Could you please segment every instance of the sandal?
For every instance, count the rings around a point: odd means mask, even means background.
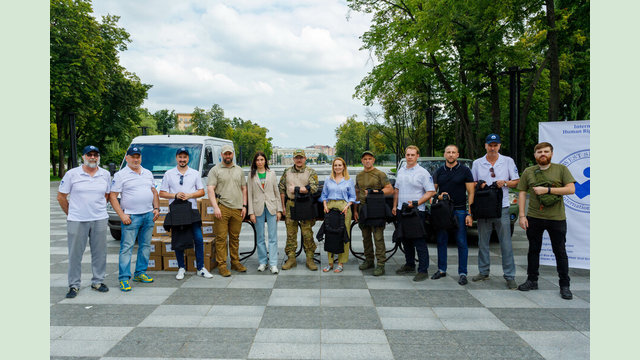
[[[343,265],[341,264],[339,264],[334,271],[335,273],[339,273],[343,271]]]
[[[333,268],[333,264],[331,264],[327,265],[326,267],[324,267],[322,271],[324,272],[328,272],[332,270]]]

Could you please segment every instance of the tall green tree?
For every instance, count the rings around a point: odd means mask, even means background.
[[[233,128],[233,138],[235,149],[236,159],[241,166],[248,165],[250,164],[256,151],[263,151],[267,157],[267,159],[270,159],[272,154],[272,138],[267,136],[268,131],[269,130],[261,126],[248,120],[243,120],[242,118],[234,117],[231,121]]]
[[[211,108],[207,113],[211,125],[208,134],[210,136],[226,139],[231,139],[233,135],[233,129],[231,124],[231,120],[224,116],[224,110],[219,104],[214,104]]]
[[[361,153],[365,150],[367,129],[365,123],[356,120],[356,115],[352,115],[342,124],[335,129],[336,139],[336,155],[343,158],[349,164],[354,164],[359,162]]]
[[[161,134],[169,134],[169,131],[177,127],[178,122],[178,118],[174,110],[169,111],[168,109],[157,110],[153,115],[154,120],[155,119],[158,132]]]

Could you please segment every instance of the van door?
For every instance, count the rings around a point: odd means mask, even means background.
[[[208,174],[210,169],[215,166],[214,159],[214,154],[211,145],[206,144],[208,145],[205,146],[202,173],[201,177],[207,177]]]

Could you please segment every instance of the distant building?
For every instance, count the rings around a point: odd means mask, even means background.
[[[191,122],[192,114],[190,113],[177,113],[178,121],[178,122],[177,126],[179,130],[184,130],[189,127],[191,126]]]
[[[297,148],[292,148],[274,147],[272,153],[271,164],[288,165],[293,165],[293,153]],[[335,148],[323,145],[315,145],[304,148],[307,159],[313,161],[311,162],[317,163],[318,156],[321,154],[325,154],[331,160],[335,155]]]

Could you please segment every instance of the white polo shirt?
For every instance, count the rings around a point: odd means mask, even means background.
[[[200,176],[199,172],[189,167],[185,173],[183,179],[183,184],[180,186],[180,179],[182,175],[178,170],[177,165],[176,167],[166,171],[163,177],[159,190],[174,194],[180,192],[191,193],[204,188]],[[192,209],[197,209],[197,202],[195,198],[188,199],[192,204]],[[169,205],[175,200],[173,199],[169,199]]]
[[[148,170],[141,167],[141,173],[139,174],[128,166],[126,166],[115,174],[111,184],[111,192],[116,192],[121,193],[121,199],[120,204],[125,214],[144,214],[153,211],[153,193],[151,189],[154,187],[152,173]]]
[[[64,194],[69,194],[68,200],[69,206],[67,220],[74,221],[94,221],[108,218],[106,207],[107,205],[105,194],[110,193],[110,173],[106,170],[98,167],[97,172],[92,176],[85,172],[81,165],[66,172],[60,183],[58,191]]]
[[[472,165],[472,173],[474,181],[484,180],[488,186],[499,180],[504,180],[506,181],[519,179],[518,169],[512,158],[499,154],[498,158],[495,164],[493,165],[486,159],[486,155],[475,160]],[[503,192],[502,207],[509,207],[509,192],[508,187],[502,187]],[[493,166],[495,177],[491,177],[491,172],[490,170]]]
[[[429,172],[418,164],[410,168],[406,168],[406,164],[398,170],[397,177],[395,184],[395,188],[398,189],[398,200],[397,209],[401,209],[403,203],[407,203],[419,200],[426,192],[435,190],[433,179]],[[422,204],[418,206],[418,211],[425,211],[426,205]]]

